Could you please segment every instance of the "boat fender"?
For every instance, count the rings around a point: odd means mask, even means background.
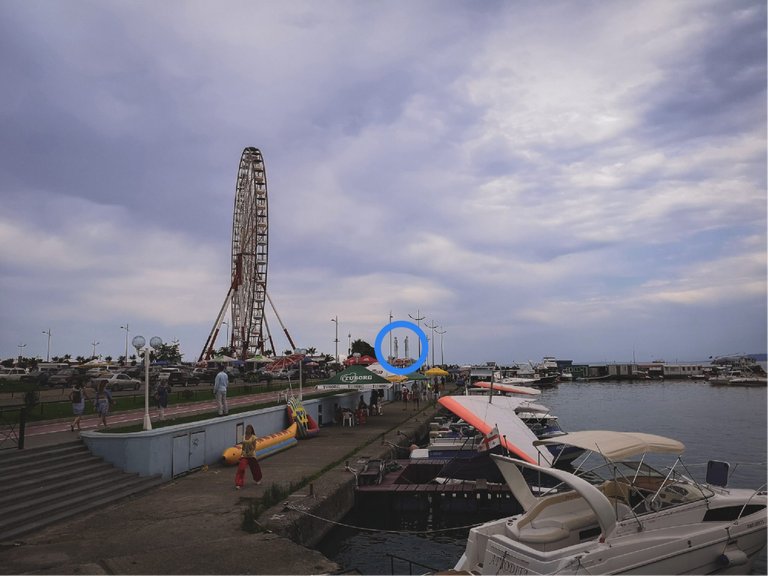
[[[732,548],[727,548],[723,554],[718,557],[718,564],[724,567],[737,566],[746,564],[749,560],[747,554],[739,548],[734,547]]]

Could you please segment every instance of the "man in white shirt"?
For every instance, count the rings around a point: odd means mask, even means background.
[[[228,414],[227,396],[228,376],[222,364],[218,367],[220,369],[215,378],[214,387],[213,391],[217,402],[219,416],[226,415]]]

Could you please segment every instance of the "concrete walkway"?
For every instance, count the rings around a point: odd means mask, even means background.
[[[333,524],[301,517],[304,510],[320,516],[343,514],[355,479],[344,463],[354,463],[359,456],[381,457],[391,453],[390,443],[409,446],[418,430],[423,430],[437,409],[432,405],[416,413],[411,405],[405,412],[400,403],[386,403],[383,415],[370,417],[366,425],[351,428],[338,426],[323,427],[317,437],[300,441],[297,446],[261,461],[264,478],[259,487],[248,476],[243,490],[234,490],[234,468],[216,465],[174,480],[147,494],[121,502],[73,521],[64,522],[0,547],[0,574],[311,574],[335,572],[341,568],[317,552],[295,542],[317,542]],[[284,489],[306,478],[313,478],[312,484],[286,498],[258,519],[273,532],[250,534],[241,529],[244,511],[273,484]],[[68,429],[49,433],[48,442],[55,436],[72,440],[74,436]],[[47,438],[42,433],[31,437]]]

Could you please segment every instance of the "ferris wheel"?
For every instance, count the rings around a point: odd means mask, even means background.
[[[200,360],[208,360],[213,356],[216,341],[228,307],[231,305],[230,320],[230,335],[227,345],[240,360],[246,360],[248,356],[264,351],[264,335],[271,337],[265,315],[265,305],[268,300],[282,327],[282,323],[267,290],[268,248],[268,202],[266,172],[262,155],[259,149],[248,146],[242,153],[238,170],[233,216],[231,262],[231,283],[226,297],[200,356]],[[292,348],[296,348],[287,331],[283,326]],[[271,343],[273,352],[276,347]]]

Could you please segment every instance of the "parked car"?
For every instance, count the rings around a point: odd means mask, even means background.
[[[271,383],[274,377],[271,373],[260,370],[256,370],[251,372],[247,372],[245,375],[245,381],[252,383],[260,382],[264,381],[268,383]]]
[[[59,386],[64,387],[72,386],[80,376],[76,369],[72,368],[66,368],[53,373],[48,380],[48,385],[51,387]]]
[[[205,368],[194,368],[191,375],[197,378],[201,381],[208,381],[213,382],[213,380],[218,371],[217,369]]]
[[[275,378],[280,379],[298,379],[299,375],[299,369],[284,369],[272,374]]]
[[[8,368],[2,367],[0,370],[0,382],[5,381],[20,381],[24,375],[25,375],[29,372],[25,369],[21,368]]]
[[[181,386],[186,387],[190,385],[195,385],[199,382],[199,378],[190,373],[184,369],[170,367],[172,368],[163,368],[158,375],[158,382],[165,381],[170,386]]]
[[[137,390],[141,387],[142,382],[123,373],[118,373],[107,376],[95,378],[91,380],[91,387],[96,388],[104,381],[112,391],[133,390]]]

